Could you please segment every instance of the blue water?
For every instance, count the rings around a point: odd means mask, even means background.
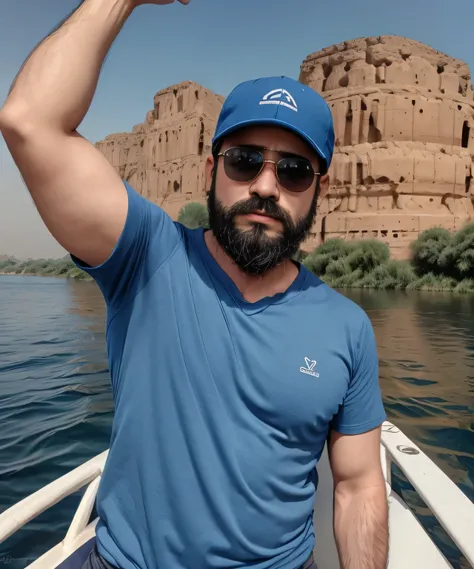
[[[110,436],[113,407],[108,375],[104,332],[105,310],[100,292],[94,283],[40,277],[0,276],[0,512],[107,448]],[[378,343],[382,389],[389,418],[403,430],[474,500],[474,297],[437,293],[414,293],[371,291],[351,291],[348,295],[366,309],[374,326]],[[22,569],[63,538],[80,497],[76,494],[57,505],[0,545],[0,568]],[[467,567],[403,477],[397,475],[394,482],[443,549],[455,568]]]

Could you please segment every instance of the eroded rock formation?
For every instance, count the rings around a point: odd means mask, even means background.
[[[336,134],[335,156],[330,170],[331,186],[329,196],[322,202],[311,237],[304,246],[308,250],[330,237],[354,239],[375,237],[389,243],[394,257],[407,257],[410,244],[422,230],[438,225],[455,231],[473,216],[472,155],[474,151],[474,96],[468,65],[416,41],[394,36],[381,36],[348,41],[309,55],[301,66],[300,81],[311,86],[325,97],[333,112]],[[112,134],[97,145],[125,180],[145,196],[162,206],[174,219],[186,201],[204,201],[204,165],[224,98],[192,82],[186,82],[158,92],[154,100],[154,109],[148,113],[145,123],[134,127],[132,133]]]
[[[147,113],[146,122],[134,127],[132,133],[122,133],[110,135],[96,145],[117,170],[122,178],[131,184],[133,188],[149,199],[162,206],[174,219],[186,201],[204,201],[205,194],[204,167],[206,156],[210,153],[212,137],[220,110],[224,99],[194,82],[184,82],[161,91],[157,93],[154,99],[154,109]]]
[[[419,232],[436,225],[454,230],[473,217],[472,156],[474,148],[474,124],[473,93],[469,68],[466,64],[418,42],[393,36],[357,39],[339,44],[308,56],[301,66],[300,80],[323,94],[333,112],[336,135],[336,149],[331,171],[331,192],[321,206],[313,234],[312,246],[330,237],[353,239],[376,237],[389,243],[394,257],[407,257],[409,244]]]

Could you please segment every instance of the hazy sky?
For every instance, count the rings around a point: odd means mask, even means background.
[[[143,6],[136,10],[120,34],[106,62],[92,107],[80,129],[81,134],[95,142],[114,132],[129,131],[133,125],[143,122],[147,110],[152,108],[154,94],[160,89],[185,80],[193,80],[222,95],[227,95],[235,84],[254,77],[283,74],[297,79],[301,62],[310,53],[332,44],[362,36],[393,34],[410,37],[466,61],[474,68],[474,41],[471,30],[474,19],[474,2],[470,0],[304,0],[191,0],[191,5]],[[77,0],[0,0],[0,105],[4,101],[12,81],[30,51],[65,17],[81,2]],[[23,256],[59,256],[65,253],[56,243],[44,227],[5,145],[0,136],[0,252]]]

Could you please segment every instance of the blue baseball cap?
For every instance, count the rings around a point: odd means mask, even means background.
[[[332,114],[324,98],[311,88],[295,80],[284,76],[263,78],[247,81],[238,85],[230,94],[224,102],[218,121],[212,144],[214,150],[223,137],[243,127],[255,125],[275,125],[288,129],[303,138],[314,150],[321,160],[321,173],[327,173],[333,156],[335,136]]]

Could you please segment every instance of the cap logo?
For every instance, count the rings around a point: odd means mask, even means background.
[[[298,113],[298,107],[296,102],[292,95],[285,89],[279,88],[280,89],[275,89],[267,93],[262,99],[259,104],[262,105],[266,105],[270,104],[277,105],[281,105],[286,107]]]

